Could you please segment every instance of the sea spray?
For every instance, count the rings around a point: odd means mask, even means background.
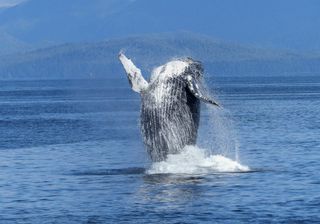
[[[237,137],[229,111],[208,108],[205,112],[207,114],[204,118],[203,125],[199,134],[201,147],[195,146],[187,146],[178,154],[169,154],[167,160],[153,163],[147,173],[148,174],[158,174],[162,173],[179,174],[207,174],[219,172],[246,172],[251,171],[249,167],[241,164],[239,160],[239,143]]]
[[[221,109],[210,106],[206,106],[203,111],[202,121],[200,126],[199,133],[198,145],[206,149],[210,155],[221,155],[230,158],[239,162],[239,143],[238,139],[231,114],[232,113],[225,108]]]
[[[147,174],[158,174],[162,173],[179,174],[205,174],[217,172],[246,172],[250,171],[250,168],[228,158],[221,155],[208,155],[206,149],[203,149],[196,146],[186,146],[180,154],[174,154],[168,155],[168,157],[165,161],[157,162],[153,163],[150,168],[147,172]]]
[[[211,105],[207,105],[203,108],[200,129],[198,135],[198,146],[187,146],[178,154],[169,154],[165,161],[157,162],[153,163],[147,173],[150,174],[168,173],[175,174],[205,174],[219,172],[246,172],[251,171],[249,167],[241,164],[239,158],[239,143],[238,138],[230,110],[223,108],[212,107]]]

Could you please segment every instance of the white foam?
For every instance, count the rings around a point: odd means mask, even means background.
[[[149,174],[159,174],[163,173],[182,174],[204,174],[220,172],[247,172],[251,170],[248,166],[242,165],[238,162],[230,159],[221,155],[207,155],[206,149],[202,149],[196,146],[186,146],[183,151],[179,154],[169,155],[166,161],[159,162],[153,163],[151,167],[147,172]]]

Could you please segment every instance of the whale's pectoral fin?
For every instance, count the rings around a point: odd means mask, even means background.
[[[136,67],[131,60],[126,57],[123,53],[119,53],[119,59],[121,62],[127,74],[128,79],[131,86],[134,91],[140,93],[140,92],[145,90],[148,86],[148,82],[144,79],[141,73],[141,70]]]
[[[199,79],[188,76],[187,78],[187,82],[188,88],[193,95],[200,100],[206,103],[208,103],[216,106],[221,107],[214,99],[208,97],[207,95],[208,95],[206,90]]]

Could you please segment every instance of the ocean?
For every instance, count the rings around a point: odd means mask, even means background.
[[[166,162],[151,164],[143,145],[139,129],[140,96],[131,90],[124,75],[122,79],[91,80],[13,81],[0,81],[0,224],[23,223],[37,224],[56,223],[242,223],[320,223],[320,76],[222,77],[207,80],[207,86],[222,105],[223,109],[213,108],[203,105],[197,146],[188,146],[181,155],[170,156]]]

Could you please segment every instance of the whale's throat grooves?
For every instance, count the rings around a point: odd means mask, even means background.
[[[196,143],[197,133],[199,123],[200,103],[198,99],[191,94],[187,87],[186,81],[181,77],[172,76],[165,79],[158,79],[151,83],[147,91],[141,94],[142,99],[141,110],[141,130],[144,142],[149,153],[153,161],[160,161],[165,160],[168,154],[174,154],[178,153],[187,145],[193,145]]]
[[[151,158],[154,162],[166,160],[168,155],[180,153],[185,146],[190,145],[195,145],[196,143],[200,114],[200,101],[220,107],[218,103],[208,95],[202,83],[203,69],[201,62],[188,58],[173,60],[165,64],[154,69],[149,82],[144,79],[141,73],[141,70],[136,67],[130,59],[120,52],[119,58],[127,74],[131,86],[134,91],[140,93],[141,99],[141,131],[144,143]]]

